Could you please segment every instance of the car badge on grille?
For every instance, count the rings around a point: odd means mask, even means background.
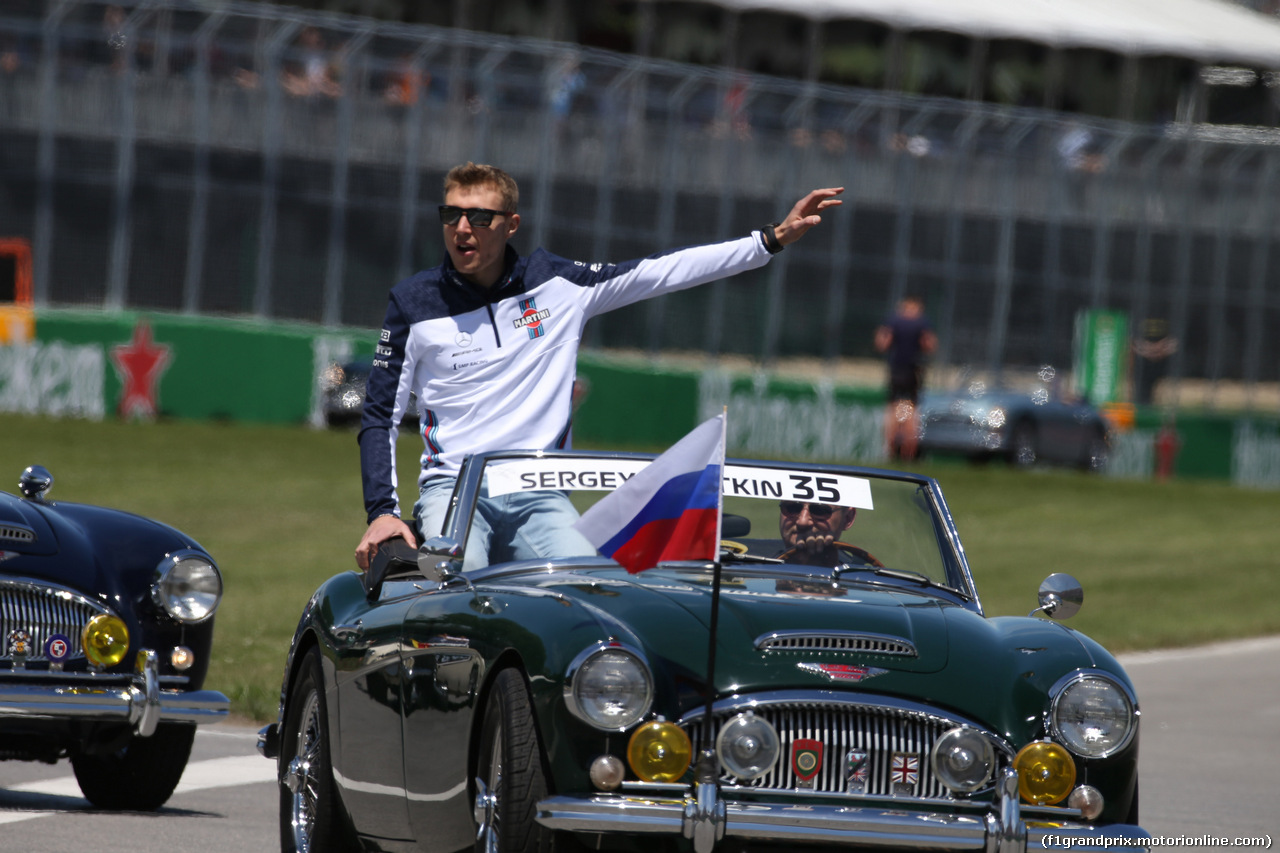
[[[4,551],[0,551],[0,563],[18,556],[18,552]]]
[[[800,669],[822,675],[832,681],[851,682],[860,682],[866,679],[887,673],[889,670],[876,667],[846,664],[821,663],[813,662],[802,662],[797,665]]]
[[[890,768],[891,790],[894,795],[914,795],[919,776],[919,756],[913,753],[895,752],[892,756]]]
[[[870,767],[870,755],[868,751],[856,749],[852,749],[847,753],[845,761],[845,776],[848,786],[849,793],[866,793]]]
[[[71,644],[69,638],[62,634],[54,633],[44,643],[44,655],[50,662],[50,668],[54,671],[60,671],[64,662],[71,655]]]
[[[821,742],[813,739],[796,739],[792,746],[792,768],[796,776],[798,787],[807,788],[813,788],[813,780],[820,770],[822,766],[823,746]]]
[[[21,629],[16,629],[9,632],[6,638],[6,655],[10,657],[15,667],[25,666],[26,658],[31,654],[32,638],[30,633]]]

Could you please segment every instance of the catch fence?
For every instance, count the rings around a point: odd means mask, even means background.
[[[10,0],[0,11],[0,236],[31,240],[35,304],[177,311],[377,327],[392,283],[443,256],[435,210],[445,170],[465,159],[500,164],[521,182],[522,250],[538,245],[587,262],[623,260],[674,246],[733,237],[780,217],[808,188],[843,184],[845,203],[826,223],[757,273],[625,309],[593,321],[587,342],[597,346],[744,355],[765,362],[798,356],[837,360],[873,357],[872,331],[902,294],[921,294],[941,339],[938,362],[994,371],[1072,364],[1074,319],[1085,308],[1127,313],[1136,348],[1133,386],[1140,397],[1198,384],[1211,405],[1271,406],[1260,393],[1280,380],[1280,268],[1276,211],[1280,149],[1269,131],[1207,126],[1122,124],[1048,112],[832,87],[614,54],[564,44],[304,12],[259,4]]]

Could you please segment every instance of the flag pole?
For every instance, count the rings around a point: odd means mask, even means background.
[[[719,776],[715,757],[713,711],[715,692],[716,649],[718,640],[718,615],[722,573],[722,563],[720,557],[720,546],[723,522],[723,481],[726,451],[727,425],[727,405],[722,409],[720,451],[720,466],[721,486],[717,490],[716,533],[713,541],[715,552],[713,562],[713,569],[707,669],[706,674],[706,700],[703,745],[695,771],[697,782],[713,784]]]

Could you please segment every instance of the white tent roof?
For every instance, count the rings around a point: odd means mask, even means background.
[[[1280,68],[1280,20],[1222,0],[713,0],[717,5],[740,11],[777,11],[815,20],[854,19],[875,21],[902,30],[938,30],[991,39],[1014,38],[1061,47],[1094,48],[1132,55],[1169,55],[1195,59],[1204,64],[1237,63],[1259,68]]]

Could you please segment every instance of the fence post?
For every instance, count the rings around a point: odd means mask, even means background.
[[[345,263],[345,229],[354,103],[354,91],[360,76],[357,69],[358,55],[373,34],[372,28],[364,28],[343,46],[343,67],[347,70],[349,79],[343,79],[337,113],[337,136],[333,158],[326,270],[323,296],[322,323],[328,327],[341,324],[341,309]]]
[[[281,78],[281,56],[287,43],[302,28],[298,20],[285,20],[267,40],[263,64],[262,84],[266,92],[266,108],[263,120],[262,137],[263,174],[260,204],[259,235],[253,314],[263,318],[271,317],[274,257],[281,137],[283,92]]]
[[[33,303],[37,308],[48,305],[51,288],[50,276],[54,229],[54,186],[56,165],[57,83],[61,21],[71,9],[72,3],[67,0],[56,0],[49,8],[41,27],[41,58],[39,74],[40,105],[37,150],[37,199],[33,230],[34,244],[33,273]]]
[[[188,244],[183,289],[183,312],[192,315],[198,313],[202,287],[210,183],[209,172],[211,133],[211,62],[212,42],[227,13],[223,8],[214,10],[198,28],[196,36],[196,61],[194,77],[194,119],[196,139],[193,167],[193,191],[188,227]]]

